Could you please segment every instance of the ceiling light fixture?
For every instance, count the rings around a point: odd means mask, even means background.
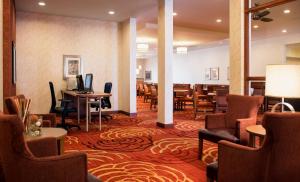
[[[283,12],[285,13],[283,14],[289,14],[290,12],[290,10],[289,9],[285,9]]]
[[[287,33],[287,31],[288,30],[284,29],[280,32],[285,33]]]
[[[39,4],[37,5],[42,6],[46,6],[46,3],[43,1],[41,1],[37,3]]]
[[[139,44],[137,44],[137,51],[140,52],[147,52],[149,49],[149,44],[141,43]]]
[[[216,20],[217,23],[221,23],[222,21],[222,19],[216,19]]]
[[[113,11],[108,11],[108,14],[113,15],[116,13]]]
[[[179,54],[187,54],[187,47],[177,47],[176,49],[176,53]]]
[[[254,25],[253,28],[256,29],[260,27],[258,25]]]
[[[173,16],[177,16],[178,14],[175,12],[173,12]]]

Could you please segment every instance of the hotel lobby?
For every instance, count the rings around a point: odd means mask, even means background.
[[[2,15],[0,26],[1,33],[0,90],[0,181],[7,182],[53,182],[95,181],[112,182],[214,182],[300,181],[300,138],[300,22],[300,0],[292,0],[122,0],[3,0],[0,4]]]

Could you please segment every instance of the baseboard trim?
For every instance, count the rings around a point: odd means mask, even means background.
[[[119,110],[118,113],[124,114],[131,117],[136,117],[137,115],[137,113],[131,113],[121,110]]]
[[[166,124],[158,122],[157,121],[156,125],[161,128],[172,128],[175,126],[172,124]]]

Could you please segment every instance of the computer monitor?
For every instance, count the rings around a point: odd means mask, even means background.
[[[77,86],[77,90],[80,91],[84,91],[84,85],[82,75],[78,75],[76,76]]]
[[[85,91],[92,92],[93,90],[92,84],[93,82],[93,74],[89,73],[90,74],[86,74],[84,88]]]

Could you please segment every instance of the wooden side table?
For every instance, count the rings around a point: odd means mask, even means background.
[[[264,129],[262,125],[251,125],[253,126],[248,126],[246,129],[246,130],[249,134],[249,146],[252,147],[256,147],[255,141],[255,137],[259,137],[259,142],[260,142],[259,144],[261,145],[264,138],[266,134],[266,130]]]
[[[42,134],[39,136],[33,136],[25,135],[25,141],[29,141],[36,140],[44,138],[53,137],[57,139],[58,148],[59,154],[63,154],[64,150],[64,141],[66,134],[67,136],[67,131],[65,129],[59,128],[52,128],[44,127],[40,129]]]

